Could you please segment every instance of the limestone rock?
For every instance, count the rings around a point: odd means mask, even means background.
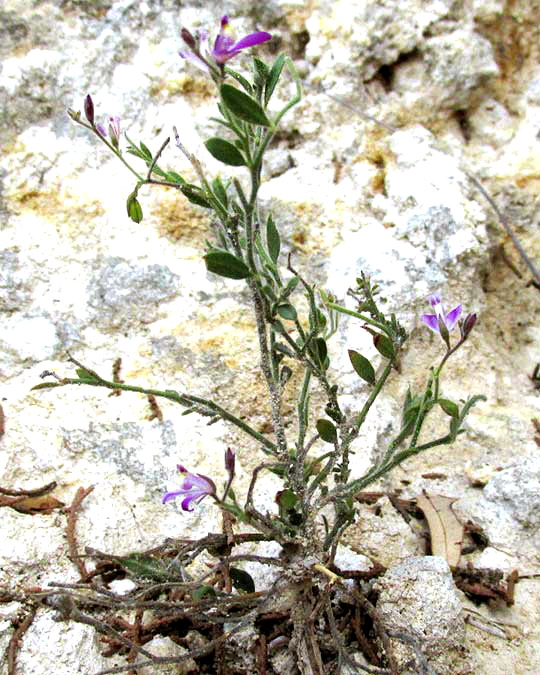
[[[385,629],[390,633],[398,662],[403,665],[413,658],[417,649],[439,675],[453,675],[466,665],[464,654],[465,627],[459,594],[454,584],[450,570],[445,560],[435,556],[411,558],[389,569],[376,585],[380,593],[377,605]],[[419,661],[413,661],[420,671]]]

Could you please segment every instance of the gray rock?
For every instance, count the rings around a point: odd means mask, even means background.
[[[5,312],[11,312],[22,309],[31,299],[31,289],[27,279],[26,280],[21,272],[17,251],[7,249],[0,252],[0,311]]]
[[[155,264],[143,267],[132,264],[120,258],[111,258],[101,262],[89,285],[89,305],[95,310],[97,323],[107,328],[124,330],[137,324],[147,324],[156,320],[159,314],[158,305],[163,302],[171,300],[178,294],[180,278],[167,267]]]
[[[540,544],[540,458],[533,455],[522,459],[517,463],[495,474],[480,494],[466,495],[453,506],[463,521],[469,520],[482,527],[491,545],[505,551],[516,547],[524,557],[535,554]]]
[[[384,627],[392,637],[399,634],[400,638],[391,639],[398,661],[402,667],[412,659],[419,659],[414,653],[419,651],[439,675],[455,675],[459,670],[459,666],[464,669],[463,647],[465,636],[465,626],[459,596],[446,561],[439,556],[411,558],[388,570],[375,586],[380,592],[377,607]],[[419,667],[412,672],[422,672]]]

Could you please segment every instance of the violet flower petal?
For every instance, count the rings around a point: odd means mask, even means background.
[[[460,304],[447,314],[445,318],[445,323],[449,331],[451,331],[457,322],[462,312],[462,305]]]
[[[438,319],[437,315],[433,315],[425,314],[421,318],[424,323],[432,330],[437,333],[439,333]]]
[[[233,49],[235,53],[239,50],[258,45],[268,41],[272,39],[272,35],[266,32],[257,32],[244,37],[240,40],[234,45]]]
[[[209,70],[208,66],[202,58],[192,52],[184,51],[179,51],[179,55],[191,63],[198,68],[206,72]]]

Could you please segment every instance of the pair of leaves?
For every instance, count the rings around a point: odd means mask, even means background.
[[[276,87],[287,58],[285,54],[280,54],[270,68],[258,58],[254,58],[255,74],[255,88],[261,94],[264,88],[264,104],[266,107]],[[253,95],[254,88],[248,80],[240,74],[226,67],[225,72],[235,79],[244,89],[249,95]]]

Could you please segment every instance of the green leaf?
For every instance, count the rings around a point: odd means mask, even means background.
[[[278,334],[279,334],[283,335],[288,333],[287,332],[285,328],[281,322],[277,319],[272,322],[271,326],[272,330]]]
[[[58,382],[44,382],[34,386],[29,390],[31,391],[45,389],[57,387],[61,386],[65,386],[62,383]]]
[[[229,572],[233,585],[237,590],[241,590],[247,593],[255,593],[255,584],[253,579],[250,574],[243,570],[236,568],[230,567]]]
[[[193,600],[198,601],[202,600],[205,596],[214,597],[216,596],[216,591],[212,586],[206,585],[201,585],[192,592],[192,596]]]
[[[160,581],[174,580],[176,575],[172,574],[161,560],[147,556],[135,554],[118,560],[121,565],[135,576],[138,577],[148,578]]]
[[[281,295],[284,299],[290,296],[299,284],[299,278],[297,277],[293,277],[288,281],[286,286],[284,290]]]
[[[87,370],[83,368],[77,368],[76,373],[79,378],[79,379],[92,382],[96,382],[100,380],[94,375],[94,374]]]
[[[232,77],[250,94],[254,91],[249,81],[240,74],[228,68],[225,68],[225,72]]]
[[[149,160],[151,161],[152,159],[152,154],[148,147],[141,141],[140,144],[140,148],[144,157]]]
[[[186,184],[186,182],[182,176],[176,172],[174,171],[171,171],[167,172],[166,177],[170,182],[174,182],[179,184],[182,185]]]
[[[354,350],[348,350],[349,358],[354,369],[359,376],[370,384],[375,384],[375,372],[369,360]]]
[[[294,307],[290,304],[286,303],[287,304],[282,304],[277,307],[277,313],[284,319],[294,321],[297,317],[297,313]]]
[[[373,343],[375,347],[379,352],[382,356],[390,360],[394,359],[395,354],[392,342],[387,336],[380,334],[373,336]]]
[[[227,84],[223,84],[220,89],[222,100],[230,111],[239,118],[252,124],[270,127],[271,123],[260,104],[252,98],[235,87]]]
[[[197,191],[190,186],[185,185],[180,188],[181,191],[191,203],[207,208],[212,208],[211,204],[208,201],[199,191]]]
[[[228,199],[226,190],[224,185],[220,178],[216,177],[212,182],[212,189],[215,195],[220,202],[226,207],[228,206]]]
[[[285,489],[279,493],[278,499],[279,505],[282,509],[288,510],[294,507],[298,500],[297,495],[293,491],[289,489]]]
[[[316,428],[318,433],[322,440],[328,443],[334,443],[337,438],[337,431],[335,426],[329,420],[323,419],[319,419],[316,423]]]
[[[233,279],[244,279],[250,276],[250,270],[243,261],[227,251],[217,250],[212,250],[204,256],[205,263],[208,271],[221,276]]]
[[[446,399],[438,399],[438,403],[444,412],[451,417],[455,418],[459,418],[459,409],[456,403],[450,400]]]
[[[243,510],[237,505],[228,503],[229,504],[221,504],[219,508],[224,509],[232,514],[241,522],[247,522],[247,517]],[[233,491],[231,490],[229,494]]]
[[[314,340],[314,351],[321,365],[323,365],[327,358],[327,346],[324,338],[320,337]]]
[[[257,92],[257,97],[259,98],[262,92],[266,82],[267,77],[269,73],[269,69],[267,65],[261,60],[256,57],[253,57],[253,64],[255,73],[254,77],[254,81],[256,86]]]
[[[239,151],[233,144],[226,140],[218,137],[214,137],[209,139],[205,142],[205,146],[212,156],[219,161],[227,165],[234,166],[241,166],[246,165],[245,159]]]
[[[266,231],[266,235],[268,250],[270,257],[275,264],[277,262],[280,251],[281,242],[279,233],[275,225],[271,213],[268,217]]]
[[[402,419],[402,428],[406,428],[414,422],[416,421],[418,414],[420,410],[420,403],[418,403],[408,407],[404,412]]]
[[[285,62],[286,56],[283,52],[277,58],[273,65],[267,78],[264,97],[265,105],[267,105],[271,97],[278,82]]]

